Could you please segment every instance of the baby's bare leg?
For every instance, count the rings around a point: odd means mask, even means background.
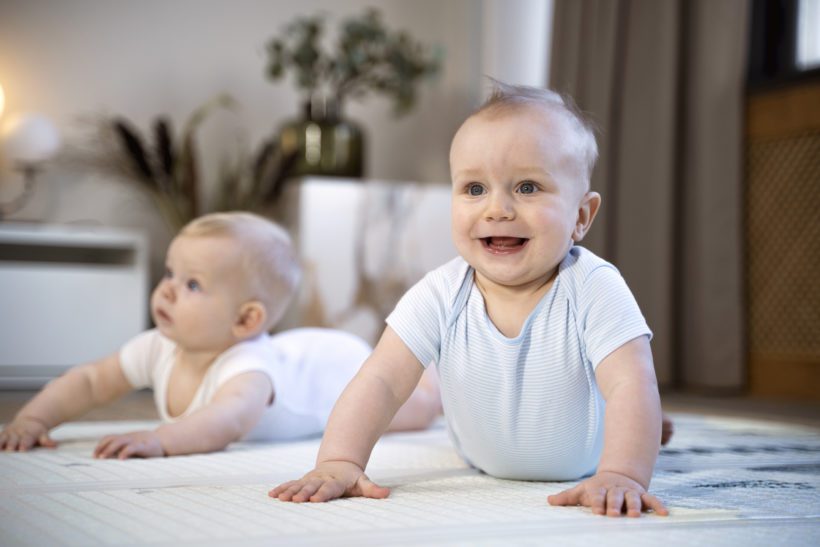
[[[396,414],[387,431],[406,431],[421,430],[427,428],[441,412],[441,402],[438,377],[434,365],[430,365],[425,371],[416,388],[408,399]]]

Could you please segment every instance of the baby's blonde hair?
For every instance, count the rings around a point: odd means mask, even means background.
[[[538,107],[557,114],[566,122],[569,129],[576,138],[575,148],[575,155],[581,168],[581,174],[588,189],[593,170],[598,157],[598,149],[595,136],[595,127],[577,107],[570,97],[561,95],[554,91],[544,88],[507,84],[491,78],[493,89],[486,101],[473,113],[471,117],[484,113],[500,113],[528,106]]]
[[[252,299],[260,301],[266,308],[268,319],[264,329],[267,330],[274,326],[281,318],[297,289],[301,276],[301,269],[297,254],[286,231],[277,224],[256,214],[238,211],[213,213],[196,218],[183,227],[178,235],[194,237],[230,237],[238,243],[245,283]]]

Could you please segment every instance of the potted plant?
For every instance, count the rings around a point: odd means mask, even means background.
[[[284,124],[278,132],[278,141],[283,153],[294,153],[296,158],[292,173],[296,175],[315,174],[354,177],[362,177],[364,169],[364,135],[360,127],[343,116],[343,104],[349,98],[359,98],[372,92],[392,98],[395,115],[405,114],[413,108],[416,98],[416,87],[420,80],[437,73],[440,64],[436,52],[430,52],[404,32],[387,30],[377,9],[369,9],[362,15],[344,21],[340,26],[335,48],[326,50],[323,43],[325,20],[322,16],[299,18],[286,26],[281,36],[271,40],[268,45],[267,77],[276,82],[291,73],[303,99],[301,117]]]

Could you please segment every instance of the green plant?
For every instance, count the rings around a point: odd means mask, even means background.
[[[437,73],[440,67],[439,54],[428,51],[404,32],[392,32],[385,27],[378,10],[370,9],[360,16],[344,21],[339,30],[336,46],[330,52],[323,47],[325,20],[323,16],[299,18],[285,27],[282,36],[272,39],[268,45],[267,76],[274,81],[282,79],[289,72],[293,73],[297,87],[304,91],[307,101],[317,96],[342,102],[349,97],[361,97],[370,91],[392,97],[395,114],[403,114],[411,110],[416,101],[416,85],[419,80]]]

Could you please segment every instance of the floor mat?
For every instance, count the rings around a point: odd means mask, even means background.
[[[156,459],[94,460],[90,455],[97,439],[105,434],[155,426],[145,422],[70,423],[53,432],[61,443],[58,449],[0,454],[0,534],[3,545],[225,545],[229,544],[346,545],[543,545],[545,541],[557,545],[682,545],[820,545],[820,432],[814,429],[767,422],[674,414],[676,435],[659,457],[651,490],[665,501],[673,513],[668,518],[646,515],[637,520],[598,517],[581,507],[557,508],[547,505],[546,497],[573,484],[498,480],[469,469],[453,450],[442,426],[423,432],[385,436],[377,445],[368,470],[371,477],[393,490],[387,500],[345,499],[326,504],[290,504],[267,498],[266,491],[280,482],[300,476],[315,460],[319,439],[283,444],[237,443],[221,453]]]

